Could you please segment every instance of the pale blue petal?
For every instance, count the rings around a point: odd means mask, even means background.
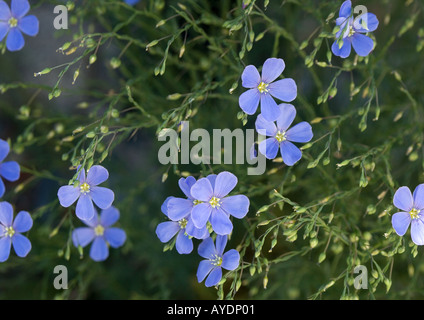
[[[214,191],[214,196],[220,199],[221,199],[227,195],[234,189],[237,184],[238,180],[236,176],[228,171],[225,171],[218,174],[215,182]]]
[[[60,204],[64,207],[68,207],[72,205],[78,198],[80,195],[80,189],[71,185],[67,185],[69,186],[62,186],[58,191],[58,196]]]
[[[286,136],[287,140],[294,142],[303,143],[309,142],[313,137],[313,135],[312,128],[310,124],[306,122],[301,122],[290,129],[286,132]]]
[[[419,184],[415,189],[413,195],[413,203],[414,201],[413,207],[419,210],[420,210],[424,209],[424,184]]]
[[[347,17],[351,15],[352,9],[352,4],[350,0],[346,0],[342,5],[339,11],[339,16],[342,17]]]
[[[337,41],[334,42],[332,46],[332,50],[333,54],[342,58],[346,58],[350,55],[351,51],[351,40],[350,38],[346,38],[343,40],[343,44],[341,48],[339,48]]]
[[[261,81],[261,78],[259,73],[256,67],[252,65],[248,65],[244,70],[242,74],[242,87],[251,89],[253,88],[257,88]]]
[[[180,178],[178,182],[180,188],[187,197],[188,198],[192,200],[194,200],[191,195],[190,191],[192,186],[195,184],[196,180],[194,177],[190,176],[186,178]]]
[[[290,78],[286,78],[272,83],[268,86],[269,94],[278,99],[286,102],[290,102],[294,100],[297,96],[297,86],[294,80]]]
[[[217,285],[221,279],[222,277],[222,268],[220,267],[215,267],[210,273],[205,282],[205,286],[207,287],[211,287]]]
[[[373,40],[367,36],[360,33],[355,33],[352,37],[352,45],[357,54],[364,57],[369,55],[369,53],[373,50],[374,44]]]
[[[0,202],[0,222],[3,226],[8,227],[12,226],[13,220],[13,208],[11,204],[7,202],[3,201],[4,202]]]
[[[100,222],[103,227],[109,227],[116,223],[119,220],[120,214],[119,210],[115,207],[112,206],[107,209],[102,210],[100,217]]]
[[[261,97],[261,113],[265,120],[270,121],[274,121],[279,117],[280,113],[280,109],[279,109],[277,104],[273,98],[270,94],[262,94]]]
[[[362,33],[372,32],[376,30],[379,24],[378,18],[377,18],[375,14],[370,13],[366,13],[356,18],[353,25],[356,32],[364,32]],[[366,17],[366,28],[363,27],[362,22]]]
[[[274,122],[265,120],[261,113],[257,118],[255,123],[256,131],[260,134],[268,136],[275,136],[277,132],[277,128]]]
[[[196,228],[191,218],[187,221],[186,229],[185,227],[186,232],[188,235],[197,239],[205,239],[209,236],[209,232],[207,227],[206,225],[202,228]]]
[[[89,170],[88,169],[86,182],[91,186],[95,186],[100,184],[107,180],[109,176],[108,170],[99,165],[94,165]]]
[[[168,201],[168,202],[167,206],[168,218],[174,221],[178,221],[182,219],[187,217],[191,212],[193,207],[193,203],[191,200],[182,198],[173,198]]]
[[[161,207],[161,209],[162,213],[166,215],[167,217],[168,215],[168,210],[167,208],[169,200],[175,198],[172,196],[168,197],[167,197],[163,203]]]
[[[29,231],[32,227],[33,225],[33,221],[30,214],[28,212],[24,211],[20,211],[15,218],[13,224],[13,229],[17,232],[21,233]]]
[[[268,138],[260,143],[259,145],[259,149],[260,153],[264,155],[267,159],[274,159],[277,155],[279,148],[279,143],[276,138]]]
[[[285,68],[285,64],[283,59],[274,58],[270,58],[265,61],[265,62],[263,66],[262,73],[262,81],[267,84],[269,84],[279,77],[281,75]]]
[[[252,89],[250,89],[241,94],[239,98],[239,105],[242,110],[247,114],[249,115],[253,115],[256,111],[258,107],[261,96],[260,91],[256,88]]]
[[[98,207],[102,209],[106,209],[109,208],[112,204],[114,200],[114,192],[111,190],[107,188],[101,187],[91,187],[90,192],[89,194],[94,202]]]
[[[280,113],[280,115],[277,120],[277,129],[281,131],[286,131],[290,126],[294,120],[296,116],[296,108],[291,104],[284,104],[284,103],[279,105]]]
[[[394,206],[404,211],[409,212],[413,207],[414,206],[413,197],[409,188],[405,186],[399,188],[396,192],[394,196],[393,202]]]
[[[236,196],[231,196],[223,198],[221,201],[221,208],[227,213],[239,219],[244,218],[249,210],[249,207],[250,203],[248,198],[244,195],[234,195]]]
[[[159,239],[162,243],[166,243],[171,240],[180,229],[178,222],[171,221],[167,221],[159,224],[156,229],[156,234]]]
[[[202,257],[206,259],[212,259],[217,253],[214,243],[212,238],[208,237],[201,242],[198,247],[198,254]]]
[[[9,7],[5,1],[1,0],[0,3],[0,21],[8,21],[10,19],[11,15],[11,13]]]
[[[215,245],[217,253],[220,256],[222,256],[226,246],[228,240],[228,236],[226,235],[217,235],[215,242]]]
[[[102,261],[106,260],[109,254],[108,246],[107,245],[105,241],[102,237],[95,237],[95,238],[92,245],[90,249],[90,257],[95,261]]]
[[[30,9],[30,5],[28,0],[12,0],[11,3],[11,9],[12,15],[16,18],[21,18],[27,14]]]
[[[7,34],[9,30],[9,26],[7,22],[4,22],[0,21],[0,42],[2,41]],[[1,8],[0,11],[1,13]]]
[[[199,283],[202,282],[211,271],[211,270],[215,268],[215,266],[208,260],[204,260],[199,263],[199,267],[198,267],[196,276]]]
[[[176,248],[178,253],[181,254],[188,254],[192,252],[193,248],[193,241],[186,235],[185,234],[183,230],[182,230],[178,233],[176,241]]]
[[[392,225],[396,232],[399,236],[403,236],[406,232],[410,224],[411,220],[410,214],[406,212],[396,212],[392,217]]]
[[[15,161],[10,161],[8,162],[0,163],[0,175],[7,180],[12,182],[18,180],[20,176],[20,168],[19,164]]]
[[[18,233],[17,233],[12,237],[12,241],[13,247],[17,255],[18,256],[22,258],[26,257],[31,250],[31,247],[32,249],[31,243],[28,238]]]
[[[240,255],[238,251],[234,249],[231,249],[224,254],[222,258],[222,268],[223,268],[230,271],[234,270],[239,266],[240,262]]]
[[[217,175],[215,174],[211,174],[206,177],[209,181],[211,183],[212,189],[215,187],[215,183]]]
[[[88,244],[92,242],[95,236],[94,230],[92,228],[84,227],[79,227],[81,228],[76,228],[72,233],[72,238],[74,246],[77,247],[79,246],[84,247],[88,245]]]
[[[88,195],[81,195],[77,203],[76,210],[76,214],[79,219],[84,220],[90,220],[95,215],[95,211],[92,200],[91,199]]]
[[[206,224],[208,221],[211,214],[212,209],[210,205],[207,203],[201,203],[193,207],[191,214],[191,218],[196,228],[203,228]]]
[[[6,158],[10,151],[10,147],[7,141],[0,139],[0,162],[1,162]]]
[[[207,202],[210,200],[213,195],[213,190],[212,186],[210,182],[207,178],[201,178],[192,186],[191,190],[191,194],[194,199]]]
[[[417,245],[424,245],[424,223],[421,218],[417,219],[413,219],[411,223],[411,238],[413,242]]]
[[[300,160],[302,156],[302,153],[299,148],[295,146],[295,145],[288,141],[283,141],[280,146],[281,153],[283,160],[284,163],[288,166],[293,166],[296,162]]]
[[[8,50],[12,52],[21,50],[24,47],[25,43],[24,37],[19,29],[15,27],[10,29],[6,40],[6,46]]]
[[[233,225],[227,214],[221,209],[217,208],[213,210],[212,211],[210,219],[210,220],[212,227],[216,234],[221,235],[227,235],[231,233],[233,229]]]
[[[125,242],[127,237],[125,231],[119,228],[106,228],[104,232],[104,237],[111,247],[116,248],[121,247]]]
[[[18,25],[19,29],[25,34],[29,36],[35,36],[38,34],[39,30],[39,21],[36,16],[32,15],[28,15],[30,16],[23,17],[20,21],[19,19]]]
[[[10,237],[2,237],[4,238],[0,238],[0,262],[5,262],[9,258],[11,247],[11,241]]]
[[[4,194],[5,192],[5,186],[3,181],[0,176],[0,197],[1,199]]]

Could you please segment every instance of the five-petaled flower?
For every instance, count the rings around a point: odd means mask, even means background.
[[[29,213],[25,211],[20,211],[13,221],[13,208],[11,204],[7,202],[0,202],[0,262],[5,262],[9,257],[12,244],[17,255],[22,258],[27,256],[31,249],[31,242],[24,236],[21,233],[29,231],[33,225],[33,221]]]
[[[58,191],[58,196],[60,203],[63,207],[69,207],[78,199],[76,207],[76,214],[79,219],[84,220],[91,220],[95,215],[95,211],[93,201],[100,209],[106,209],[110,207],[114,200],[114,192],[107,188],[97,186],[107,180],[109,175],[108,171],[103,167],[99,165],[94,165],[88,170],[86,178],[84,167],[82,168],[78,176],[77,181],[78,181],[77,185],[72,185],[62,186]]]
[[[0,42],[7,36],[6,41],[6,46],[9,51],[19,51],[24,47],[25,41],[22,33],[23,33],[29,36],[37,36],[39,29],[39,22],[36,16],[32,15],[25,16],[31,8],[28,0],[12,0],[10,9],[6,2],[1,0],[0,3]]]
[[[206,259],[200,262],[197,272],[197,278],[199,283],[203,281],[207,277],[205,283],[206,287],[216,286],[220,281],[222,277],[222,268],[231,271],[236,269],[240,263],[240,256],[238,251],[234,249],[230,250],[223,254],[227,241],[227,236],[222,236],[218,235],[216,238],[216,247],[211,237],[204,240],[202,242],[198,247],[198,252],[200,256]]]
[[[89,227],[80,227],[75,229],[72,234],[72,238],[75,248],[79,246],[84,247],[93,242],[90,249],[90,257],[95,261],[105,261],[109,255],[109,245],[114,248],[122,247],[126,240],[126,234],[124,230],[114,227],[110,227],[119,220],[120,215],[118,209],[112,206],[102,211],[99,218],[97,212],[90,220],[82,221]]]
[[[313,137],[312,126],[306,122],[301,122],[289,129],[289,128],[296,116],[296,110],[294,106],[290,104],[279,104],[280,115],[275,124],[274,122],[265,120],[263,116],[259,115],[255,123],[257,132],[271,137],[263,141],[259,144],[259,150],[267,159],[274,159],[277,155],[279,149],[283,160],[286,165],[291,166],[301,159],[302,155],[302,151],[291,142],[304,143],[309,142]]]
[[[412,195],[409,188],[405,186],[399,188],[395,193],[393,201],[394,206],[403,211],[395,213],[392,217],[392,225],[398,235],[403,236],[406,232],[410,224],[411,226],[411,237],[413,242],[418,245],[424,245],[424,184],[419,184]]]
[[[18,180],[20,176],[20,167],[18,163],[14,161],[1,162],[6,158],[10,151],[10,147],[8,143],[0,138],[0,199],[4,195],[5,191],[5,186],[1,177],[5,178],[7,180],[12,182]]]
[[[352,4],[350,0],[343,2],[339,12],[339,18],[336,19],[336,25],[340,28],[336,35],[336,40],[332,46],[332,51],[336,56],[340,56],[342,58],[346,58],[350,55],[352,45],[358,56],[368,56],[374,47],[374,41],[369,37],[363,34],[374,31],[377,29],[379,22],[376,16],[371,13],[365,13],[355,18],[352,15]]]
[[[198,228],[203,228],[209,220],[213,230],[219,235],[227,235],[231,233],[233,226],[229,216],[233,216],[239,219],[243,218],[248,212],[250,203],[248,198],[244,195],[240,195],[226,196],[233,190],[237,183],[237,177],[232,173],[224,171],[216,175],[209,175],[208,177],[199,179],[191,188],[191,196],[197,200],[197,204],[193,207],[191,215],[194,225]]]
[[[281,74],[285,68],[285,64],[283,59],[269,58],[264,63],[261,76],[255,66],[249,65],[245,68],[242,74],[242,87],[250,89],[239,96],[239,104],[241,108],[246,114],[251,115],[255,113],[260,101],[261,105],[261,112],[264,118],[269,121],[273,121],[277,119],[279,115],[279,109],[273,97],[274,97],[285,102],[291,102],[297,97],[297,87],[295,81],[289,78],[280,80],[274,82]]]

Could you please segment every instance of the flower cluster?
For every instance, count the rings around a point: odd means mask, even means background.
[[[249,209],[249,199],[243,195],[227,195],[237,186],[237,178],[234,174],[225,171],[217,175],[213,174],[197,180],[193,177],[180,178],[179,185],[186,198],[168,197],[162,205],[161,210],[170,220],[159,224],[156,229],[156,234],[161,242],[166,243],[174,238],[177,251],[181,254],[190,254],[193,249],[192,237],[203,241],[198,248],[199,255],[207,259],[200,264],[197,277],[200,283],[210,273],[205,286],[214,286],[222,279],[222,269],[233,270],[238,267],[240,258],[237,250],[231,250],[223,255],[228,236],[233,231],[233,225],[230,219],[231,216],[240,219],[245,217]],[[216,249],[211,236],[213,231],[216,235]]]
[[[0,139],[0,199],[4,194],[6,189],[4,183],[2,179],[3,178],[11,182],[17,181],[20,176],[20,168],[19,164],[15,161],[11,161],[3,162],[8,155],[10,151],[10,147],[7,141]]]
[[[77,201],[76,208],[76,214],[78,218],[90,228],[78,228],[73,231],[73,239],[74,245],[84,247],[93,241],[93,244],[90,251],[90,257],[96,261],[104,261],[108,256],[108,244],[115,248],[121,246],[126,241],[126,236],[123,230],[115,228],[108,228],[119,219],[119,211],[112,206],[114,199],[114,192],[107,188],[97,186],[107,180],[109,176],[108,170],[99,165],[93,165],[87,172],[87,176],[84,168],[78,167],[77,172],[79,172],[76,180],[74,184],[60,187],[58,191],[58,196],[60,204],[64,207],[69,207]],[[103,210],[99,219],[94,204]]]

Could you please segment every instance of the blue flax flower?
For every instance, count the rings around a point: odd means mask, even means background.
[[[158,225],[156,229],[156,233],[159,239],[162,243],[166,243],[172,239],[176,234],[177,236],[175,244],[178,254],[188,254],[192,252],[193,248],[193,244],[192,237],[199,239],[204,239],[210,236],[207,227],[200,229],[195,228],[191,218],[191,214],[189,213],[178,221],[169,221],[163,222]],[[168,217],[168,202],[172,199],[176,199],[173,197],[168,197],[165,201],[161,207],[162,212]]]
[[[197,200],[197,204],[193,207],[191,215],[194,225],[198,228],[203,228],[209,220],[213,230],[219,235],[227,235],[231,233],[233,226],[229,217],[232,216],[239,219],[243,218],[248,212],[250,203],[248,198],[244,195],[239,195],[227,196],[234,188],[238,181],[236,176],[229,172],[224,171],[216,175],[209,175],[208,177],[199,179],[191,188],[191,196]]]
[[[255,124],[257,132],[272,137],[262,141],[259,145],[259,150],[267,159],[274,159],[280,150],[282,158],[285,164],[292,167],[296,162],[300,160],[302,156],[302,151],[291,142],[304,143],[309,142],[313,137],[312,128],[310,124],[306,122],[302,122],[289,129],[289,128],[296,116],[296,110],[294,106],[290,104],[279,104],[280,115],[276,122],[276,123],[265,120],[262,114],[258,116]]]
[[[124,230],[114,227],[110,227],[119,220],[120,214],[118,209],[112,206],[102,211],[99,218],[97,212],[94,217],[87,221],[82,221],[89,227],[81,227],[74,230],[72,234],[72,238],[75,248],[79,246],[84,247],[92,242],[90,250],[90,257],[95,261],[105,261],[109,255],[109,245],[114,248],[122,247],[126,240],[126,234]]]
[[[37,36],[39,29],[39,20],[33,15],[26,15],[30,9],[30,5],[28,0],[11,0],[11,10],[5,1],[0,1],[0,42],[7,36],[6,42],[6,46],[9,51],[18,51],[24,48],[25,42],[22,32],[23,33],[29,36]]]
[[[273,97],[286,102],[291,102],[297,97],[297,87],[295,81],[292,79],[284,79],[273,82],[281,75],[285,68],[285,64],[283,59],[269,58],[264,63],[261,76],[255,66],[250,65],[245,68],[242,74],[242,87],[250,89],[239,96],[239,104],[241,108],[246,114],[251,115],[255,113],[260,101],[261,105],[261,112],[264,118],[269,121],[273,121],[277,119],[279,115],[279,109]]]
[[[72,185],[62,186],[58,191],[58,196],[60,203],[63,207],[69,207],[78,199],[76,207],[76,214],[79,219],[84,220],[91,220],[95,215],[95,211],[93,201],[100,209],[106,209],[110,207],[114,200],[114,192],[107,188],[97,186],[108,179],[109,173],[104,167],[97,165],[90,167],[87,173],[87,178],[84,169],[81,169],[77,179],[78,183],[76,186]]]
[[[398,235],[403,236],[406,232],[410,224],[411,226],[411,237],[413,242],[418,245],[424,245],[424,184],[420,184],[415,188],[413,195],[408,187],[404,186],[399,188],[395,193],[393,201],[394,206],[403,211],[395,213],[392,217],[392,225]]]
[[[33,225],[33,221],[29,213],[25,211],[19,212],[13,221],[13,208],[11,204],[7,202],[0,202],[0,263],[8,260],[12,244],[17,255],[22,258],[27,256],[31,249],[31,242],[24,236],[20,234],[29,231]]]
[[[336,25],[340,27],[340,29],[336,34],[336,40],[332,46],[332,51],[336,56],[340,56],[342,58],[346,58],[350,55],[352,45],[358,56],[368,56],[374,47],[374,41],[369,37],[363,34],[374,31],[377,29],[379,22],[376,16],[371,13],[366,13],[361,15],[354,19],[352,15],[352,4],[350,0],[343,2],[339,12],[339,18],[336,19]]]
[[[140,0],[124,0],[126,4],[130,5],[134,5],[138,3]]]
[[[6,158],[10,151],[10,147],[8,143],[0,138],[0,199],[4,195],[5,191],[5,186],[1,177],[5,178],[7,180],[12,182],[18,180],[20,176],[20,167],[18,163],[14,161],[2,162]]]
[[[240,263],[240,256],[237,250],[232,249],[223,254],[227,241],[227,236],[218,236],[216,238],[216,248],[213,241],[210,237],[202,241],[202,242],[198,247],[198,252],[200,256],[206,259],[200,262],[197,272],[197,278],[199,283],[203,281],[207,277],[205,283],[206,287],[216,286],[220,281],[222,277],[222,268],[231,271],[236,269]]]

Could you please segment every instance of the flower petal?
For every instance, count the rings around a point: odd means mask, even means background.
[[[217,175],[215,174],[211,174],[206,177],[209,181],[211,183],[212,189],[215,187],[215,183]]]
[[[352,37],[352,43],[353,47],[358,55],[361,56],[368,56],[371,51],[373,50],[374,46],[374,41],[370,38],[360,33],[355,33]]]
[[[11,5],[11,9],[12,15],[16,18],[21,18],[27,14],[30,9],[30,5],[28,0],[12,0]]]
[[[4,237],[0,238],[0,262],[5,262],[9,258],[11,247],[11,238],[9,237]]]
[[[190,176],[186,178],[180,178],[178,182],[180,188],[187,197],[188,198],[194,200],[191,195],[190,191],[192,186],[196,183],[196,179],[194,177]]]
[[[413,197],[409,188],[405,186],[399,188],[396,192],[394,196],[393,201],[394,206],[404,211],[409,212],[413,207],[414,206]]]
[[[410,214],[406,212],[396,212],[392,217],[392,225],[396,232],[399,236],[403,236],[406,232],[410,224],[411,220]]]
[[[8,21],[10,19],[11,15],[11,13],[9,7],[6,2],[2,0],[1,2],[0,0],[0,21]]]
[[[212,210],[211,206],[207,203],[201,203],[193,207],[191,214],[191,218],[196,228],[203,228],[206,224],[208,221],[211,214]]]
[[[269,84],[279,77],[281,75],[285,68],[285,64],[283,59],[275,58],[270,58],[265,61],[265,62],[262,69],[262,81],[268,84]]]
[[[213,190],[212,186],[210,182],[207,178],[201,178],[192,186],[191,190],[191,194],[194,199],[206,202],[210,200],[213,195]]]
[[[197,239],[205,239],[209,236],[209,232],[207,227],[206,225],[202,228],[196,228],[192,220],[193,219],[189,219],[186,226],[185,230],[188,235]]]
[[[102,209],[106,209],[110,207],[112,205],[115,196],[113,191],[107,188],[101,187],[95,186],[97,187],[91,187],[90,193],[89,194],[94,202],[98,207]]]
[[[193,202],[191,200],[182,198],[176,198],[174,197],[168,201],[167,210],[168,214],[168,218],[174,221],[178,221],[188,216],[192,210],[193,206]]]
[[[214,188],[214,196],[220,198],[220,199],[224,197],[230,193],[234,188],[237,184],[238,180],[236,176],[228,171],[225,171],[218,174],[216,180]]]
[[[286,102],[290,102],[294,100],[297,96],[297,86],[294,80],[290,78],[286,78],[272,83],[268,86],[269,94],[278,99]]]
[[[0,176],[0,198],[4,195],[5,191],[5,186],[3,181]]]
[[[12,52],[21,50],[24,46],[25,45],[25,41],[23,36],[19,28],[11,28],[9,31],[6,41],[6,46],[8,50]]]
[[[217,235],[215,242],[215,245],[217,253],[220,256],[222,256],[226,246],[228,240],[228,236],[226,235]]]
[[[344,39],[343,40],[343,44],[341,48],[340,49],[338,43],[336,40],[333,44],[331,49],[332,49],[333,54],[342,58],[346,58],[350,55],[351,51],[351,40],[350,38],[346,38]]]
[[[101,237],[95,237],[95,238],[92,245],[90,249],[90,257],[95,261],[102,261],[106,260],[109,254],[109,251],[105,240]]]
[[[116,248],[121,247],[125,242],[127,237],[125,231],[119,228],[106,228],[104,232],[104,237],[110,245],[111,247]]]
[[[77,247],[79,246],[84,247],[88,245],[88,244],[92,242],[95,236],[94,230],[92,228],[84,227],[79,227],[81,228],[76,228],[72,233],[72,238],[74,246]]]
[[[419,184],[415,189],[413,193],[413,203],[414,201],[413,207],[419,210],[420,210],[424,209],[424,184]]]
[[[193,243],[192,239],[190,239],[188,235],[185,234],[183,230],[182,230],[178,233],[176,241],[176,248],[178,253],[181,254],[188,254],[192,252],[193,248]]]
[[[164,213],[168,218],[168,211],[167,206],[170,199],[175,198],[172,196],[168,197],[167,197],[163,203],[161,207],[161,209],[162,213]]]
[[[221,209],[218,208],[214,210],[213,209],[211,215],[210,220],[212,227],[216,234],[221,235],[227,235],[231,233],[233,229],[233,225],[227,214]]]
[[[293,166],[296,162],[300,160],[302,156],[302,153],[299,148],[295,146],[295,145],[288,141],[285,141],[281,143],[280,147],[281,153],[283,160],[284,163],[289,166]]]
[[[342,5],[339,11],[339,16],[342,17],[347,17],[351,15],[352,9],[352,4],[350,0],[346,0]]]
[[[216,267],[210,272],[205,282],[205,286],[207,287],[211,287],[217,285],[222,278],[222,268],[220,267]]]
[[[95,211],[92,200],[88,195],[81,195],[77,203],[76,210],[76,214],[79,219],[84,220],[88,220],[92,219],[96,212]]]
[[[241,77],[242,79],[242,86],[245,88],[249,88],[249,89],[258,87],[261,81],[261,78],[259,73],[256,67],[252,65],[248,65],[244,70]]]
[[[277,132],[277,128],[274,122],[265,120],[261,113],[257,118],[255,124],[256,130],[259,134],[267,136],[275,136]]]
[[[294,120],[296,116],[296,109],[293,105],[289,104],[285,104],[283,103],[278,106],[280,110],[280,114],[278,118],[277,119],[277,129],[281,131],[286,131],[290,126]]]
[[[89,170],[88,169],[86,182],[91,186],[96,186],[104,182],[108,179],[109,175],[108,170],[103,167],[99,165],[94,165]]]
[[[253,115],[256,111],[258,107],[261,96],[260,91],[256,88],[246,91],[240,95],[239,100],[239,105],[242,110],[247,114],[249,115]]]
[[[234,249],[231,249],[224,254],[222,260],[222,268],[226,269],[231,271],[236,269],[239,266],[240,262],[240,255],[238,251]]]
[[[38,34],[39,30],[39,21],[37,17],[33,15],[29,15],[19,20],[18,25],[19,29],[25,34],[29,36],[35,36]]]
[[[31,250],[32,246],[31,247],[31,243],[28,238],[18,233],[12,237],[12,241],[13,247],[17,255],[22,258],[26,257]]]
[[[290,129],[286,132],[286,136],[287,140],[294,142],[304,143],[308,142],[313,138],[313,134],[311,125],[309,123],[305,122],[301,122]]]
[[[0,163],[0,175],[6,179],[7,180],[12,182],[18,180],[20,176],[20,168],[19,164],[15,161],[10,161],[8,162]]]
[[[171,240],[180,229],[178,222],[171,221],[168,221],[161,223],[157,226],[156,230],[156,234],[159,239],[162,243],[166,243]]]
[[[10,147],[7,141],[0,139],[0,162],[1,162],[6,158],[10,151]]]
[[[249,211],[249,207],[250,203],[248,198],[244,195],[236,195],[234,196],[225,197],[225,198],[221,200],[221,208],[227,213],[239,219],[240,219],[246,216],[247,212]]]
[[[13,229],[17,232],[21,233],[29,231],[32,227],[33,225],[33,221],[30,214],[28,212],[24,211],[20,211],[15,218],[13,224]]]
[[[7,22],[0,21],[0,42],[3,41],[4,38],[7,34],[9,30],[9,26]],[[0,11],[1,13],[1,8]]]
[[[268,159],[274,159],[277,155],[279,148],[279,144],[276,138],[268,138],[260,143],[259,146],[259,151]]]
[[[120,217],[120,213],[118,209],[116,207],[110,206],[109,208],[102,210],[100,217],[100,224],[104,227],[109,227],[116,223],[119,219]]]
[[[67,185],[69,186],[62,186],[58,191],[58,196],[61,206],[65,207],[65,208],[70,206],[77,200],[80,195],[80,189],[71,185]]]
[[[354,28],[356,32],[366,33],[368,32],[372,32],[376,30],[379,24],[378,18],[377,18],[375,14],[370,13],[366,13],[359,16],[354,20],[353,25]]]
[[[279,109],[277,104],[270,94],[262,94],[261,97],[261,113],[266,121],[275,121],[280,115],[280,109]]]
[[[199,283],[202,282],[215,266],[208,260],[202,260],[199,264],[196,275]]]
[[[214,257],[217,253],[214,243],[212,238],[208,237],[201,242],[198,247],[198,254],[202,257],[206,259],[210,259]]]
[[[0,202],[0,222],[3,226],[8,227],[12,226],[13,220],[13,208],[11,204],[7,202],[3,201],[5,202]]]
[[[413,242],[417,245],[424,245],[424,223],[422,219],[420,218],[416,219],[413,219],[411,223],[411,238]]]

